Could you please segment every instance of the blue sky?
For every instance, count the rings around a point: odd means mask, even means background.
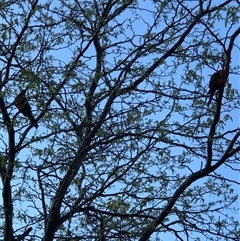
[[[237,172],[233,172],[225,167],[220,167],[219,172],[223,174],[226,178],[230,178],[234,180],[239,181],[239,175]],[[226,126],[226,130],[229,128],[239,127],[239,110],[235,109],[231,114],[233,117],[233,122],[228,122],[228,125]],[[65,62],[68,62],[71,58],[71,52],[65,49],[65,50],[55,52],[54,55],[57,58],[59,58]],[[198,74],[202,74],[204,89],[205,87],[207,92],[209,76],[212,72],[208,67]],[[230,74],[229,78],[229,82],[231,83],[233,87],[239,90],[239,80],[240,82],[239,76]],[[239,51],[234,51],[231,68],[235,65],[239,65]],[[135,31],[140,34],[145,31],[142,24],[135,24],[133,27]],[[226,32],[222,24],[217,23],[215,28],[219,28],[222,35]],[[176,78],[180,78],[178,77],[181,76],[181,72],[183,68],[180,67],[176,74]],[[197,170],[201,164],[196,160],[196,166],[193,164],[192,168]],[[149,3],[142,1],[142,7],[149,8]],[[149,62],[153,56],[146,56],[143,61]],[[234,190],[238,195],[239,189],[238,185],[233,185]],[[172,235],[165,234],[164,238],[168,238],[174,240]],[[142,14],[143,19],[149,19],[150,16]],[[90,61],[87,63],[92,65],[95,61]],[[239,219],[239,213],[234,216]],[[216,197],[209,196],[209,200]],[[197,184],[201,184],[203,182],[200,180]],[[239,206],[239,201],[236,205],[237,209]],[[109,59],[114,57],[109,54]],[[152,117],[157,119],[159,115]],[[22,156],[23,160],[26,159],[25,156]],[[88,54],[91,55],[91,48]],[[0,198],[0,203],[2,203],[1,196]],[[240,45],[240,41],[238,37],[238,42]],[[130,29],[128,34],[132,34],[131,33]],[[195,67],[193,64],[193,68]],[[157,71],[160,71],[161,67],[160,69]],[[186,172],[186,170],[183,171]],[[193,3],[194,5],[194,0]]]

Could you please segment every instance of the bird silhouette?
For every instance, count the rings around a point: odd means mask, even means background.
[[[36,120],[35,119],[32,114],[31,107],[28,102],[26,95],[26,89],[24,90],[22,90],[16,97],[14,101],[15,106],[17,107],[20,112],[21,113],[25,116],[29,118],[32,125],[36,128],[38,128],[38,124]]]

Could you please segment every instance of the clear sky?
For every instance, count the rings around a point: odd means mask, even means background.
[[[227,168],[223,166],[217,171],[222,174],[227,178],[234,180],[239,183],[239,176],[238,172],[234,172]],[[233,122],[229,122],[225,130],[231,129],[239,127],[239,110],[235,109],[231,114],[233,118]],[[54,54],[57,58],[62,60],[66,62],[71,59],[71,51],[68,51],[68,48],[60,51],[56,51]],[[203,85],[206,86],[206,92],[208,87],[209,75],[213,73],[207,66],[206,69],[201,73],[203,78]],[[239,89],[239,85],[240,77],[231,73],[230,74],[229,79],[229,83],[231,83],[233,88]],[[240,64],[239,58],[240,60],[239,52],[236,48],[233,52],[231,67],[233,67]],[[142,24],[136,24],[132,27],[136,33],[142,34],[145,30]],[[226,29],[223,26],[222,22],[216,22],[216,29],[220,29],[220,32],[223,37],[226,33]],[[164,240],[174,240],[173,236],[169,234],[164,234]],[[239,194],[239,187],[237,184],[233,184],[234,193]],[[150,8],[149,2],[145,1],[142,1],[142,7]],[[143,19],[152,21],[147,14],[143,12],[142,15]],[[196,161],[196,166],[193,164],[192,169],[198,170],[200,164]],[[182,69],[180,68],[175,77],[178,78],[181,74]],[[146,62],[151,61],[152,56],[146,56]],[[235,218],[239,220],[239,213],[235,213]],[[237,209],[239,207],[239,201],[235,203]],[[24,155],[26,153],[22,153],[22,159],[26,159]],[[201,180],[195,184],[200,184],[204,182]],[[209,200],[213,199],[216,197],[209,196]],[[2,206],[2,198],[0,195],[0,203]],[[238,36],[238,42],[240,46],[240,39]],[[125,31],[129,31],[128,34],[131,34],[131,31],[127,30]],[[112,58],[114,56],[109,55],[109,58]],[[0,148],[3,147],[0,142]],[[0,184],[0,188],[2,189],[2,184]],[[2,131],[2,136],[5,133]],[[127,13],[125,16],[128,17]],[[88,54],[91,55],[90,51]],[[154,118],[159,118],[155,116]],[[25,208],[23,203],[23,208]],[[195,4],[193,0],[193,4]],[[194,64],[193,67],[194,69]]]

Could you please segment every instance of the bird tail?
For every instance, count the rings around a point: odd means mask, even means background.
[[[30,121],[33,126],[37,129],[38,128],[38,124],[34,117],[32,116],[33,115],[29,116]]]
[[[209,106],[213,97],[214,93],[211,93],[209,98],[208,105]]]

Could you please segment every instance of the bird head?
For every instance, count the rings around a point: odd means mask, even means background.
[[[227,70],[225,69],[221,69],[220,71],[219,69],[219,74],[224,77],[227,78]]]
[[[21,91],[19,95],[23,95],[22,96],[26,95],[26,89],[25,89],[21,90]]]

